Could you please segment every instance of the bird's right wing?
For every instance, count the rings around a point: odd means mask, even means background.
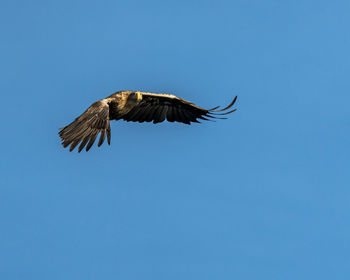
[[[172,122],[181,122],[189,125],[192,122],[198,122],[197,119],[206,120],[210,120],[207,118],[221,118],[220,115],[225,115],[234,112],[236,109],[228,111],[234,104],[237,98],[237,95],[230,104],[226,107],[224,109],[218,110],[219,106],[211,109],[204,109],[188,101],[169,94],[159,94],[155,93],[139,92],[142,95],[142,99],[138,105],[134,107],[131,111],[121,118],[127,121],[142,122],[148,122],[159,123],[165,120]]]
[[[109,145],[110,143],[111,135],[109,113],[109,106],[106,100],[103,99],[94,103],[81,115],[77,118],[69,125],[64,127],[60,129],[59,135],[61,138],[63,147],[65,148],[70,145],[70,152],[81,142],[78,151],[79,153],[84,148],[87,143],[86,150],[87,152],[96,140],[97,136],[101,133],[101,135],[99,139],[98,146],[102,145],[107,134],[107,141]]]

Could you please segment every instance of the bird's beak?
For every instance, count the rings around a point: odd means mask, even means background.
[[[137,97],[137,101],[142,100],[142,94],[138,92],[136,93]]]

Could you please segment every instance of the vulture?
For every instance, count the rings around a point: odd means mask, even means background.
[[[165,94],[136,91],[118,91],[109,96],[94,103],[82,114],[67,126],[60,128],[59,134],[64,148],[70,146],[69,151],[73,151],[76,146],[80,143],[78,152],[81,152],[86,145],[86,151],[89,151],[99,134],[98,146],[102,145],[106,137],[109,145],[111,141],[111,135],[110,120],[121,120],[137,122],[153,122],[154,124],[162,122],[166,120],[170,122],[179,122],[187,124],[194,122],[200,123],[197,119],[203,120],[220,119],[226,119],[218,116],[230,114],[237,109],[229,110],[235,103],[237,95],[227,107],[219,110],[219,106],[209,109],[205,109],[195,105],[188,101],[171,94]]]

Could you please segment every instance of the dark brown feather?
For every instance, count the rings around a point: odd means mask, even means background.
[[[89,150],[93,144],[97,136],[101,133],[100,141],[99,142],[99,147],[103,142],[107,131],[107,136],[109,144],[110,142],[110,135],[109,112],[109,106],[103,99],[91,105],[82,115],[77,118],[69,125],[61,129],[59,133],[62,140],[62,145],[65,147],[71,145],[69,150],[72,151],[81,141],[78,151],[79,152],[83,149],[87,142],[88,143],[87,150]]]
[[[94,129],[94,130],[91,135],[90,140],[87,145],[86,147],[86,151],[90,151],[89,150],[95,141],[99,132],[97,129]]]
[[[153,123],[157,123],[161,122],[161,115],[163,110],[163,106],[158,106],[156,110],[155,111],[153,118]]]
[[[99,142],[98,143],[98,147],[100,147],[103,143],[105,139],[106,134],[106,130],[104,129],[103,129],[100,135]]]
[[[172,122],[176,121],[175,120],[174,114],[173,112],[174,108],[172,106],[168,106],[167,114],[166,115],[167,121]]]
[[[150,111],[148,113],[147,117],[145,119],[146,122],[151,122],[153,120],[153,116],[155,112],[157,109],[157,107],[151,107]]]
[[[109,146],[111,142],[111,131],[109,126],[107,129],[107,140]]]
[[[81,143],[78,150],[79,153],[82,151],[89,139],[87,136]]]
[[[147,104],[144,108],[144,109],[141,116],[140,116],[138,121],[142,123],[143,122],[145,122],[146,118],[147,118],[149,113],[151,109],[151,105]]]

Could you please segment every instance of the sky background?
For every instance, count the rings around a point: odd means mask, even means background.
[[[350,64],[350,1],[297,0],[233,1],[16,1],[2,0],[0,6],[0,89],[1,93],[0,218],[0,278],[5,280],[148,279],[250,279],[258,280],[291,279],[350,279],[350,180],[349,175],[350,129]],[[92,103],[116,91],[125,89],[171,93],[207,108],[227,104],[238,94],[237,109],[227,120],[190,125],[164,123],[156,125],[120,122],[112,122],[112,145],[95,146],[86,154],[61,148],[58,129],[72,121]]]

